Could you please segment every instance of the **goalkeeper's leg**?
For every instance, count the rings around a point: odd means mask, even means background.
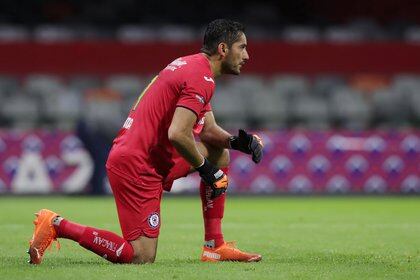
[[[104,230],[81,225],[64,219],[56,213],[47,209],[42,209],[35,214],[36,218],[34,222],[35,228],[28,252],[30,255],[30,263],[35,264],[41,264],[44,254],[53,241],[59,238],[64,238],[73,240],[77,242],[83,247],[114,263],[131,263],[133,258],[134,252],[133,247],[128,241],[114,233]]]
[[[202,180],[200,183],[200,194],[202,202],[202,206],[205,232],[204,239],[206,246],[214,248],[224,244],[221,221],[223,217],[226,193],[213,199],[210,198],[210,187],[205,185]],[[197,142],[197,147],[201,154],[224,171],[227,175],[229,160],[229,153],[227,149],[221,149],[212,147],[201,142]],[[175,163],[166,179],[166,182],[164,186],[165,190],[170,191],[174,180],[188,175],[188,174],[196,171],[193,169],[186,160],[179,156],[179,157],[174,160]]]
[[[149,263],[154,262],[157,248],[157,238],[159,234],[160,224],[160,203],[162,192],[162,185],[148,185],[134,183],[119,176],[109,170],[108,175],[113,191],[117,207],[121,228],[123,233],[123,237],[109,231],[78,224],[63,218],[56,213],[46,209],[42,209],[36,214],[34,234],[30,242],[29,254],[31,263],[36,264],[41,264],[45,252],[52,242],[58,238],[65,238],[78,242],[81,246],[114,263]]]
[[[108,169],[108,176],[115,200],[123,238],[111,232],[107,231],[83,226],[64,220],[64,225],[60,225],[58,231],[58,237],[68,238],[76,241],[85,248],[88,249],[114,263],[150,263],[154,262],[156,254],[158,237],[160,229],[160,204],[162,193],[162,188],[161,184],[154,184],[136,183],[124,178]]]
[[[213,199],[211,197],[211,187],[207,185],[201,180],[200,185],[200,195],[202,203],[202,207],[205,233],[204,240],[205,240],[200,260],[209,262],[226,261],[254,262],[261,260],[261,255],[257,254],[244,252],[238,249],[233,242],[225,242],[222,231],[222,221],[224,214],[226,195],[229,190],[223,194]],[[230,161],[229,152],[227,149],[218,149],[200,142],[198,146],[201,153],[206,157],[214,164],[221,168],[224,173],[228,176],[228,166]]]
[[[210,194],[211,190],[201,180],[200,185],[200,195],[202,203],[202,207],[204,223],[204,244],[201,259],[203,261],[234,261],[251,262],[261,260],[261,255],[243,252],[236,248],[233,242],[225,242],[222,231],[222,219],[223,219],[226,194],[230,190],[214,199],[211,199]],[[229,151],[226,149],[219,149],[203,143],[199,142],[197,146],[201,154],[224,171],[227,175],[229,160]],[[174,159],[175,163],[166,179],[164,186],[165,190],[170,191],[174,180],[178,178],[186,176],[190,173],[195,172],[194,168],[190,167],[187,161],[181,157]]]
[[[205,235],[204,236],[204,246],[211,248],[215,248],[224,244],[224,240],[222,230],[222,218],[223,220],[226,193],[212,199],[211,196],[211,187],[205,184],[202,179],[200,182],[200,195],[202,203],[202,208],[203,214]],[[220,149],[209,146],[204,143],[199,143],[198,147],[201,153],[208,158],[211,162],[219,167],[228,176],[229,152],[227,149]]]

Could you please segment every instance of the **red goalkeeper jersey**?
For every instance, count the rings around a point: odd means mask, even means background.
[[[150,182],[163,182],[174,164],[174,157],[180,156],[168,139],[168,132],[176,107],[183,107],[189,109],[197,115],[197,121],[194,127],[194,134],[199,134],[203,128],[205,112],[211,111],[210,103],[215,87],[215,83],[208,59],[201,53],[175,59],[154,78],[141,94],[130,112],[128,117],[113,144],[106,166],[121,175],[136,180],[141,178]]]

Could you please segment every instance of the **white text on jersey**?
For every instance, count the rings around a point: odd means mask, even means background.
[[[179,58],[175,60],[168,65],[165,69],[168,70],[174,71],[182,67],[182,66],[187,64],[187,62],[182,60]]]
[[[133,118],[129,117],[128,117],[125,122],[123,126],[123,128],[128,129],[130,128],[133,122]]]
[[[204,79],[209,82],[215,83],[213,79],[213,78],[205,76],[204,75]]]

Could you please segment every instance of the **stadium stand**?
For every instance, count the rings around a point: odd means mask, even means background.
[[[155,41],[164,42],[185,42],[194,41],[203,34],[203,26],[197,25],[175,24],[151,23],[122,24],[104,28],[98,25],[80,24],[41,24],[29,27],[19,24],[0,24],[0,42],[17,42],[32,41],[44,43],[102,39],[115,40],[126,43],[151,42]],[[264,39],[277,40],[293,43],[327,42],[338,43],[380,41],[404,41],[417,44],[420,40],[420,26],[416,24],[401,24],[397,23],[386,26],[380,26],[374,21],[367,19],[356,19],[340,24],[323,26],[307,24],[293,24],[264,26],[257,24],[247,26],[247,36],[253,40],[260,40]]]
[[[174,2],[107,1],[100,6],[85,1],[35,1],[24,9],[19,1],[5,0],[0,3],[0,126],[5,135],[0,140],[0,157],[3,150],[5,175],[0,180],[0,193],[3,179],[6,190],[16,191],[10,182],[16,172],[17,158],[23,157],[28,141],[32,150],[44,142],[49,153],[44,153],[49,175],[55,183],[56,190],[61,190],[60,168],[53,156],[71,163],[78,160],[94,167],[89,183],[91,193],[100,194],[107,188],[103,166],[113,139],[123,123],[132,105],[153,76],[174,58],[196,52],[200,49],[205,25],[216,16],[235,19],[245,24],[251,58],[240,77],[219,78],[212,103],[217,121],[225,128],[233,132],[240,128],[258,131],[265,140],[265,165],[254,167],[246,157],[232,155],[232,190],[242,192],[268,193],[275,190],[286,193],[397,192],[420,192],[418,168],[420,113],[420,47],[420,5],[405,6],[393,0],[349,1],[293,1],[243,1],[243,8],[218,0],[198,4],[184,5]],[[65,158],[67,150],[74,151],[82,143],[92,158],[93,164],[81,153],[71,153],[76,159]],[[14,142],[16,135],[20,135],[22,143]],[[64,144],[49,145],[58,139]],[[86,182],[75,189],[84,189]]]
[[[374,127],[414,127],[420,122],[420,77],[415,75],[396,75],[387,80],[378,79],[379,75],[356,75],[349,77],[322,74],[313,77],[301,75],[283,74],[270,76],[244,75],[230,79],[223,79],[218,83],[213,101],[215,113],[219,121],[227,128],[234,128],[245,125],[249,127],[275,129],[298,126],[312,129],[343,128],[354,130],[368,129]],[[149,80],[151,76],[121,75],[121,74],[100,78],[88,75],[80,75],[65,77],[41,74],[33,74],[22,78],[7,76],[0,76],[0,102],[2,106],[2,125],[8,127],[45,127],[74,128],[77,122],[81,120],[115,131],[122,122],[129,109]]]

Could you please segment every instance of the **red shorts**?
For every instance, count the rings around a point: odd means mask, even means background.
[[[160,203],[162,195],[162,184],[148,184],[144,182],[137,182],[133,180],[125,178],[108,169],[107,172],[109,181],[112,189],[116,204],[120,224],[124,239],[130,241],[138,239],[141,236],[145,236],[151,238],[158,238],[161,221],[160,220]]]
[[[159,182],[148,182],[144,180],[139,180],[129,179],[118,174],[111,169],[107,169],[108,178],[112,189],[116,204],[120,224],[124,239],[130,241],[138,239],[141,235],[151,238],[158,238],[161,223],[160,210],[160,203],[162,196],[163,189],[170,191],[173,181],[181,177],[187,176],[191,166],[181,157],[175,159],[176,163],[163,183]]]
[[[183,157],[179,156],[173,159],[175,164],[174,165],[171,169],[164,182],[163,185],[164,190],[170,192],[172,187],[173,181],[179,178],[184,177],[188,175],[191,168],[191,166]]]

